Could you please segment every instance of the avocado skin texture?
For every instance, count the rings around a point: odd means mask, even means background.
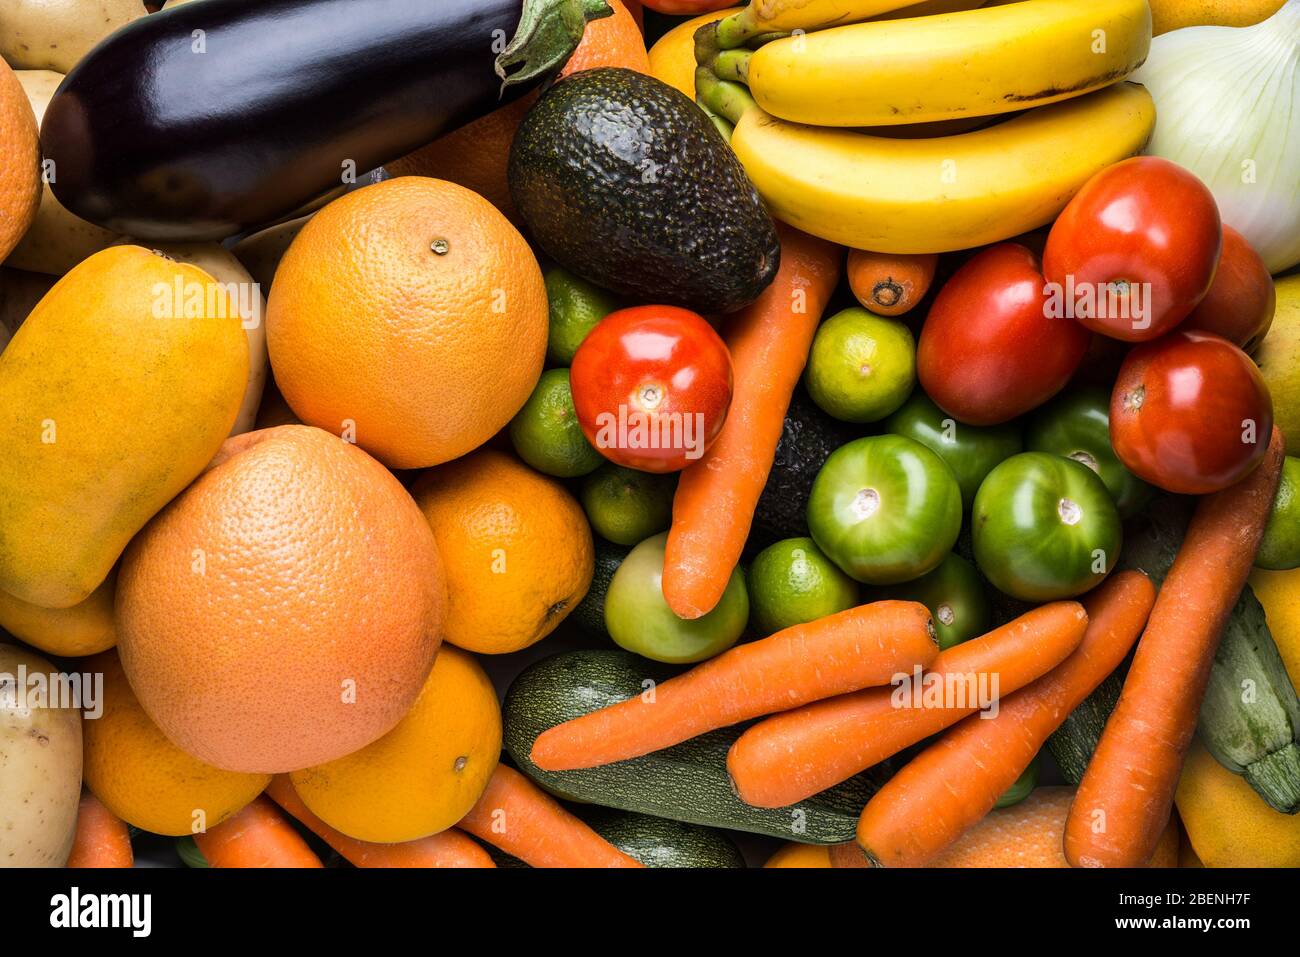
[[[768,479],[757,505],[746,551],[751,554],[779,540],[808,535],[807,508],[813,482],[826,460],[835,449],[860,435],[853,426],[830,417],[815,404],[801,383],[793,393]]]
[[[513,200],[534,239],[556,262],[598,285],[637,301],[683,306],[704,313],[730,312],[751,303],[770,283],[779,267],[780,246],[773,223],[739,161],[706,115],[683,94],[654,78],[621,67],[582,71],[558,82],[527,114],[512,145],[509,173]]]

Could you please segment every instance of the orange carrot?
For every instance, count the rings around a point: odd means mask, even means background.
[[[851,249],[848,254],[847,273],[852,291],[863,307],[876,314],[886,316],[899,316],[912,310],[927,293],[934,277],[938,259],[937,254],[888,254]]]
[[[483,848],[462,832],[454,828],[420,839],[394,844],[375,844],[354,839],[331,827],[307,808],[295,791],[287,773],[275,776],[266,792],[281,808],[322,839],[345,859],[358,868],[495,868],[495,863]]]
[[[740,645],[642,694],[556,726],[542,733],[534,743],[530,759],[542,770],[555,771],[594,767],[648,754],[721,727],[846,692],[888,683],[895,674],[930,664],[939,653],[928,609],[916,602],[880,601],[782,630],[767,638]]]
[[[260,796],[233,816],[205,832],[193,835],[195,842],[210,866],[216,868],[322,868],[321,861],[270,800]]]
[[[681,473],[674,499],[672,522],[667,542],[662,587],[666,601],[679,618],[696,619],[715,608],[744,549],[756,507],[771,468],[790,399],[802,373],[820,317],[840,278],[840,248],[778,223],[782,258],[776,278],[754,303],[728,320],[725,337],[734,366],[733,400],[723,430],[704,456]]]
[[[620,851],[517,771],[503,765],[498,765],[479,801],[459,823],[459,827],[536,868],[585,868],[642,867],[641,863]]]
[[[1265,457],[1255,471],[1234,486],[1201,499],[1177,555],[1165,579],[1137,649],[1117,706],[1109,719],[1079,787],[1066,825],[1065,854],[1073,866],[1140,867],[1151,855],[1170,816],[1174,793],[1194,732],[1217,646],[1228,618],[1249,575],[1273,503],[1284,455],[1283,435],[1275,428]]]
[[[1052,732],[1121,663],[1139,635],[1155,600],[1155,588],[1144,574],[1131,571],[1117,573],[1082,600],[1090,619],[1081,645],[1059,667],[1001,702],[996,717],[970,716],[904,767],[869,801],[860,818],[856,842],[870,861],[887,866],[924,866],[937,858],[991,811],[998,800],[1024,772]]]
[[[73,847],[66,866],[70,868],[129,868],[133,866],[133,853],[128,829],[124,822],[115,816],[91,792],[86,792],[81,796]]]
[[[1075,602],[1060,602],[1037,608],[983,636],[941,651],[921,681],[909,681],[910,688],[880,687],[823,700],[768,718],[745,731],[731,746],[726,765],[739,797],[750,805],[785,808],[840,782],[976,712],[980,706],[980,691],[1003,696],[1036,680],[1069,656],[1084,637],[1087,619],[1082,607]],[[937,702],[926,702],[923,696],[926,687],[950,690]]]

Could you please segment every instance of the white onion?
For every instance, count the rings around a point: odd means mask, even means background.
[[[1300,0],[1290,0],[1270,18],[1253,26],[1241,28],[1206,26],[1184,28],[1154,38],[1147,62],[1132,78],[1145,85],[1156,102],[1157,123],[1146,152],[1173,161],[1197,174],[1214,193],[1223,221],[1241,232],[1261,256],[1271,272],[1278,273],[1300,262]]]

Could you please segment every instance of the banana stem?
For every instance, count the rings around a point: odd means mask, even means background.
[[[739,122],[741,118],[748,110],[757,108],[757,104],[746,87],[742,84],[721,79],[708,66],[700,66],[696,73],[696,86],[697,100],[710,114],[721,118],[734,125]]]
[[[702,26],[695,33],[695,49],[697,62],[702,65],[710,63],[720,51],[741,48],[757,38],[770,39],[775,38],[769,31],[765,31],[756,25],[753,19],[751,6],[732,16]]]
[[[706,114],[717,129],[722,134],[723,138],[729,142],[734,131],[734,125],[727,120],[714,113],[706,106],[702,104],[698,104],[701,110]]]
[[[748,71],[753,52],[747,49],[737,49],[718,52],[711,65],[714,73],[722,79],[748,84]]]

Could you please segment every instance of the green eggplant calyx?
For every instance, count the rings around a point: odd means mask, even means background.
[[[1300,748],[1294,741],[1247,766],[1244,775],[1247,781],[1269,806],[1283,814],[1294,814],[1300,811]]]
[[[499,55],[494,67],[502,82],[502,93],[511,86],[529,83],[547,77],[561,69],[581,43],[587,22],[613,15],[613,9],[603,0],[524,0],[520,22],[514,37]]]
[[[710,113],[724,119],[732,124],[736,124],[749,109],[758,107],[756,103],[746,87],[742,84],[720,79],[708,66],[700,66],[696,72],[696,90],[698,102]]]

